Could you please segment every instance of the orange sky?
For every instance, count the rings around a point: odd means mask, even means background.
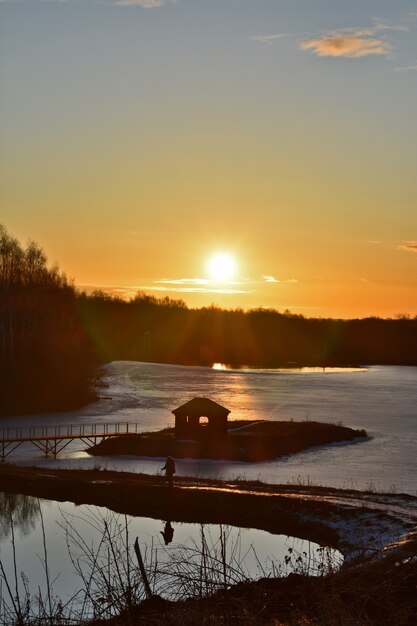
[[[417,19],[412,2],[365,1],[356,7],[338,0],[318,0],[312,12],[311,1],[204,2],[200,0],[109,2],[36,2],[0,2],[3,48],[0,75],[1,86],[0,221],[23,242],[32,237],[43,246],[51,262],[57,262],[79,285],[113,289],[128,296],[139,290],[185,300],[190,306],[271,307],[311,316],[347,317],[417,315],[417,178],[414,172],[417,154]],[[207,283],[207,261],[216,251],[235,255],[237,274],[230,283]]]

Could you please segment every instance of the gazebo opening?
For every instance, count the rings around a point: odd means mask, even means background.
[[[216,437],[227,435],[227,420],[230,410],[215,402],[207,398],[194,398],[172,411],[175,416],[175,434],[177,438],[197,438],[201,435]]]

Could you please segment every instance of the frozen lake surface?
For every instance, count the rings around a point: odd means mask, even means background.
[[[7,418],[2,420],[4,426],[100,422],[137,422],[141,431],[154,430],[173,425],[172,410],[195,396],[208,397],[231,409],[230,419],[304,420],[341,423],[346,426],[366,429],[371,438],[364,442],[315,448],[295,456],[274,461],[254,464],[249,463],[178,460],[177,474],[223,479],[244,478],[276,483],[311,483],[329,486],[402,492],[417,495],[417,367],[373,366],[359,370],[217,370],[206,368],[131,362],[114,362],[106,367],[108,387],[103,390],[103,399],[76,412]],[[85,445],[75,441],[57,460],[44,460],[38,451],[29,446],[19,448],[9,460],[27,463],[51,464],[56,467],[92,467],[98,464],[113,469],[154,474],[161,470],[161,459],[138,459],[133,457],[91,458],[81,449]]]

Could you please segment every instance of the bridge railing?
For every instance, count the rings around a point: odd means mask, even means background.
[[[111,423],[101,422],[99,423],[66,424],[35,426],[27,426],[17,427],[13,426],[0,428],[0,440],[17,440],[53,438],[88,437],[101,435],[108,436],[123,434],[137,434],[139,424],[131,422],[119,422]]]

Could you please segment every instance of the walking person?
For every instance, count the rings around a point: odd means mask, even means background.
[[[165,465],[162,467],[162,471],[165,471],[168,482],[169,487],[173,487],[173,475],[175,474],[176,470],[174,459],[170,456],[168,456],[166,460]]]

